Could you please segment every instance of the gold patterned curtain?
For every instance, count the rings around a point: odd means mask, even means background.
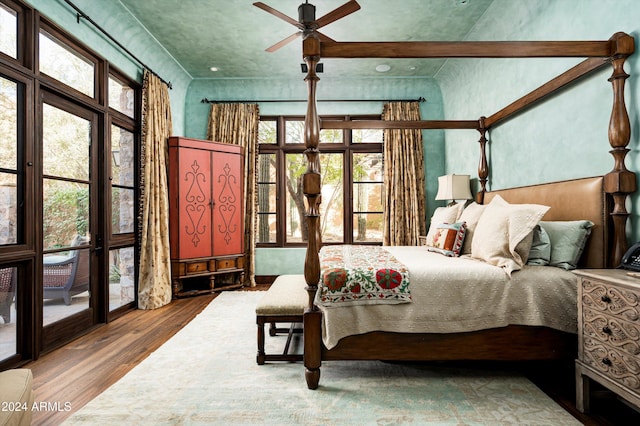
[[[422,134],[420,129],[389,129],[384,131],[384,179],[385,183],[383,245],[417,245],[419,235],[425,235],[426,228],[425,207],[425,179]],[[383,120],[421,120],[419,102],[391,102],[384,105]]]
[[[257,164],[257,149],[259,117],[259,108],[257,104],[234,104],[212,104],[210,111],[208,124],[207,139],[214,141],[237,145],[244,147],[244,195],[245,239],[244,244],[246,261],[245,268],[245,276],[251,286],[255,286],[255,236],[257,201],[257,180],[256,176]]]
[[[143,86],[141,163],[141,211],[139,216],[141,233],[140,240],[140,256],[138,306],[141,309],[156,309],[169,303],[172,299],[169,236],[169,202],[167,176],[168,150],[168,138],[172,132],[172,121],[168,86],[150,72],[145,70]]]

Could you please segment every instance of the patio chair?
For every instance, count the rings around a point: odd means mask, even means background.
[[[2,317],[5,324],[11,323],[11,305],[13,301],[16,288],[16,283],[17,279],[16,268],[11,267],[9,268],[4,268],[0,269],[0,317]]]
[[[43,289],[44,299],[64,299],[65,305],[70,305],[72,296],[85,292],[89,289],[89,249],[80,249],[78,250],[71,250],[68,256],[47,256],[43,258],[44,267],[43,278]],[[85,237],[77,236],[71,244],[71,247],[79,246],[84,244],[89,240]]]

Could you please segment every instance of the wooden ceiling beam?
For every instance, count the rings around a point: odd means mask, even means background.
[[[363,120],[348,121],[328,120],[321,120],[321,129],[475,129],[479,129],[479,122],[471,120],[430,120],[408,121]]]
[[[421,41],[405,42],[322,42],[320,56],[324,58],[515,58],[538,57],[609,57],[614,47],[608,39],[607,41],[479,41],[453,42],[425,42]]]

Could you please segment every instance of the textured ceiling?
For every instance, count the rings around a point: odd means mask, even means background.
[[[254,6],[251,0],[119,0],[193,78],[222,78],[299,77],[302,60],[300,37],[273,53],[265,52],[266,48],[298,31],[296,27]],[[324,27],[320,31],[337,41],[456,41],[464,38],[493,0],[358,0],[361,9]],[[324,61],[324,77],[403,76],[433,76],[444,62],[440,59],[419,60],[409,59],[388,61],[384,59],[328,59]],[[262,0],[265,4],[297,20],[300,0]],[[311,0],[316,6],[316,19],[344,4],[348,0]],[[385,73],[375,72],[375,66],[388,62],[392,69]],[[209,71],[212,66],[219,68],[217,72]]]

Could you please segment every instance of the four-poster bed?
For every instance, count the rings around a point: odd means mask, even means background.
[[[511,203],[533,203],[551,206],[545,220],[590,220],[596,225],[584,253],[581,266],[591,268],[611,267],[618,264],[626,248],[625,229],[628,213],[625,207],[626,197],[636,190],[635,174],[626,169],[624,162],[630,137],[630,124],[624,100],[624,86],[627,75],[623,68],[626,58],[634,52],[634,39],[625,33],[616,33],[607,41],[483,42],[359,42],[341,43],[319,37],[313,28],[306,28],[303,35],[303,55],[307,68],[308,103],[305,121],[305,139],[308,168],[303,177],[304,192],[307,199],[307,218],[310,229],[319,229],[319,207],[321,200],[321,185],[319,169],[319,133],[321,128],[334,128],[339,124],[320,121],[316,106],[316,86],[319,79],[315,71],[321,58],[444,58],[586,57],[584,61],[492,115],[469,121],[363,121],[344,123],[351,128],[476,129],[480,134],[480,150],[478,203],[488,202],[495,195],[485,189],[489,173],[486,154],[486,134],[488,130],[589,73],[606,65],[612,65],[613,106],[609,128],[610,152],[614,158],[614,168],[603,177],[542,185],[496,192]],[[405,333],[377,331],[343,337],[331,350],[323,342],[323,313],[316,305],[315,299],[321,275],[319,252],[321,244],[319,232],[310,232],[304,269],[309,301],[304,317],[304,361],[307,384],[310,389],[318,388],[321,360],[367,359],[372,360],[543,360],[574,358],[576,353],[576,335],[551,328],[514,325],[469,332],[449,333]]]

